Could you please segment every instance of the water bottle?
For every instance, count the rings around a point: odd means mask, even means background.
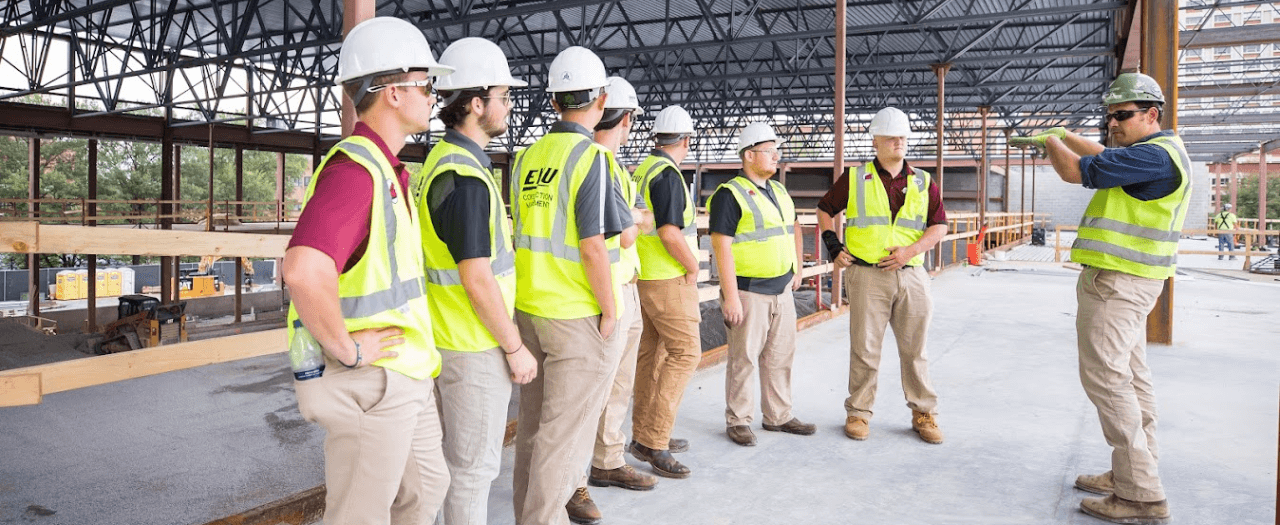
[[[289,355],[293,372],[296,380],[303,381],[321,377],[325,369],[325,365],[322,348],[319,343],[302,324],[300,320],[294,320],[294,333],[289,348]]]

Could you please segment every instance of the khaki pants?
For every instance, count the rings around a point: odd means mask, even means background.
[[[1163,281],[1139,277],[1119,272],[1086,267],[1082,272],[1077,285],[1078,312],[1077,325],[1080,378],[1086,394],[1096,407],[1106,441],[1112,448],[1112,470],[1116,496],[1127,500],[1148,502],[1166,499],[1156,465],[1158,452],[1155,435],[1157,423],[1155,395],[1150,371],[1146,362],[1146,319],[1163,288]]]
[[[488,498],[491,484],[500,474],[502,445],[506,427],[507,412],[512,390],[509,368],[501,347],[481,352],[442,351],[442,369],[435,382],[440,415],[444,433],[443,448],[451,479],[443,507],[443,523],[447,525],[483,525],[487,523]]]
[[[611,389],[600,416],[595,439],[591,464],[597,468],[608,470],[619,468],[626,463],[623,456],[626,443],[626,436],[621,429],[631,403],[633,386],[636,375],[636,361],[643,325],[641,319],[639,297],[636,284],[630,283],[622,286],[624,309],[623,315],[617,330],[626,334],[619,337],[623,344],[621,356],[612,384]],[[579,486],[585,486],[585,473]]]
[[[639,282],[640,300],[644,330],[641,338],[636,368],[635,395],[636,400],[633,411],[633,436],[638,443],[653,450],[666,450],[687,383],[695,372],[701,357],[701,344],[699,326],[701,322],[697,285],[683,284],[684,277]]]
[[[331,525],[419,525],[434,520],[449,485],[449,475],[441,450],[441,429],[431,379],[418,380],[375,366],[347,369],[326,355],[326,369],[323,377],[294,383],[301,414],[308,420],[318,423],[326,432],[324,444],[326,497],[324,522]]]
[[[591,458],[593,437],[618,364],[625,338],[619,328],[606,340],[601,338],[598,328],[598,316],[569,320],[547,319],[516,310],[515,319],[524,342],[538,362],[539,374],[533,381],[521,387],[516,444],[516,457],[513,473],[513,499],[516,522],[521,525],[565,525],[569,523],[565,507],[582,476],[583,468]]]
[[[930,278],[923,267],[910,267],[888,272],[876,268],[855,265],[846,270],[844,279],[849,301],[850,338],[849,395],[845,402],[846,414],[870,420],[878,383],[878,370],[886,327],[891,326],[897,343],[903,390],[909,409],[925,413],[936,413],[937,395],[931,384],[925,347],[932,310]]]
[[[740,291],[739,295],[743,308],[744,319],[741,325],[727,328],[728,352],[726,371],[726,426],[748,425],[753,421],[754,407],[754,394],[750,381],[758,366],[762,401],[763,423],[771,425],[782,425],[792,419],[791,372],[795,349],[796,315],[792,291],[789,286],[782,294],[774,296]]]

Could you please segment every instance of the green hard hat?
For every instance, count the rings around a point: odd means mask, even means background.
[[[1123,73],[1113,81],[1103,99],[1105,106],[1127,102],[1153,102],[1164,103],[1164,97],[1161,88],[1154,78],[1141,73]]]

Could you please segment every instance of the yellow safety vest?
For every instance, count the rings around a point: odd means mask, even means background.
[[[640,260],[640,280],[665,280],[685,275],[685,268],[667,250],[656,229],[649,233],[641,235],[637,240]],[[634,178],[640,189],[647,208],[653,210],[650,192],[651,181],[669,167],[679,173],[678,167],[667,157],[660,155],[650,155],[637,167]],[[687,186],[680,184],[684,191],[685,203],[683,213],[684,227],[681,231],[686,243],[696,258],[698,248],[697,227],[693,204]]]
[[[370,328],[397,327],[404,331],[404,344],[392,348],[399,356],[371,363],[416,379],[424,379],[438,374],[441,361],[433,341],[428,302],[424,292],[424,272],[419,228],[406,206],[394,194],[407,197],[392,166],[373,141],[353,135],[336,144],[317,168],[304,196],[304,203],[310,199],[323,168],[336,153],[341,152],[368,171],[373,181],[373,197],[370,218],[370,234],[365,252],[357,264],[338,277],[338,294],[345,327],[350,332]],[[286,326],[292,341],[297,314],[295,304],[290,304]]]
[[[1214,217],[1215,229],[1224,230],[1228,230],[1235,229],[1237,217],[1234,213],[1224,211]]]
[[[612,273],[615,283],[619,285],[629,283],[636,277],[640,270],[641,264],[638,248],[634,243],[630,248],[620,248],[620,235],[609,241],[617,239],[621,252],[618,262],[611,264]],[[609,161],[610,173],[616,184],[618,184],[624,200],[629,208],[634,206],[635,198],[635,184],[632,180],[632,174],[621,165],[610,150]]]
[[[1138,144],[1154,144],[1163,148],[1172,159],[1181,181],[1177,189],[1165,197],[1144,202],[1131,196],[1120,186],[1096,191],[1083,215],[1077,237],[1072,247],[1071,260],[1077,263],[1154,279],[1164,279],[1174,274],[1178,244],[1191,192],[1191,180],[1187,171],[1190,161],[1180,137],[1175,136],[1160,136]]]
[[[778,206],[768,199],[749,178],[740,175],[722,184],[719,188],[726,188],[734,197],[742,210],[742,214],[730,248],[734,257],[736,276],[765,279],[782,276],[789,271],[799,272],[796,256],[794,224],[796,220],[794,205],[784,186],[773,180],[767,180],[778,202]]]
[[[923,170],[915,169],[906,187],[905,200],[896,217],[892,218],[887,191],[871,161],[864,165],[849,169],[849,196],[846,211],[845,243],[848,250],[852,255],[865,262],[875,264],[889,254],[887,248],[893,246],[907,246],[916,242],[923,236],[927,226],[929,173]],[[908,262],[908,266],[921,266],[924,262],[924,254],[918,254]]]
[[[517,154],[513,165],[511,186],[514,229],[513,237],[517,271],[516,308],[533,315],[554,319],[577,319],[601,314],[581,260],[575,208],[578,191],[597,155],[611,156],[609,152],[584,135],[573,132],[548,134]],[[610,264],[620,260],[619,239],[606,239]],[[615,310],[620,316],[622,307],[620,283],[614,281]]]
[[[412,179],[411,186],[421,227],[425,260],[428,295],[436,345],[439,349],[467,352],[480,352],[501,346],[479,318],[466,292],[456,263],[447,246],[440,238],[433,223],[427,197],[430,186],[440,174],[452,171],[459,176],[476,178],[484,182],[489,194],[491,252],[490,265],[499,287],[509,316],[514,314],[515,279],[514,254],[504,205],[500,197],[501,191],[490,170],[484,169],[480,161],[466,148],[441,140],[433,148],[423,164],[422,170]]]

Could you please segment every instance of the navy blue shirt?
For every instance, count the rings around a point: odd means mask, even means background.
[[[1170,195],[1181,185],[1181,179],[1172,159],[1164,148],[1155,144],[1138,144],[1160,136],[1173,136],[1175,132],[1166,130],[1141,139],[1134,145],[1122,148],[1107,148],[1099,155],[1082,157],[1079,164],[1083,187],[1091,189],[1107,189],[1119,186],[1129,195],[1139,200],[1150,201]]]

